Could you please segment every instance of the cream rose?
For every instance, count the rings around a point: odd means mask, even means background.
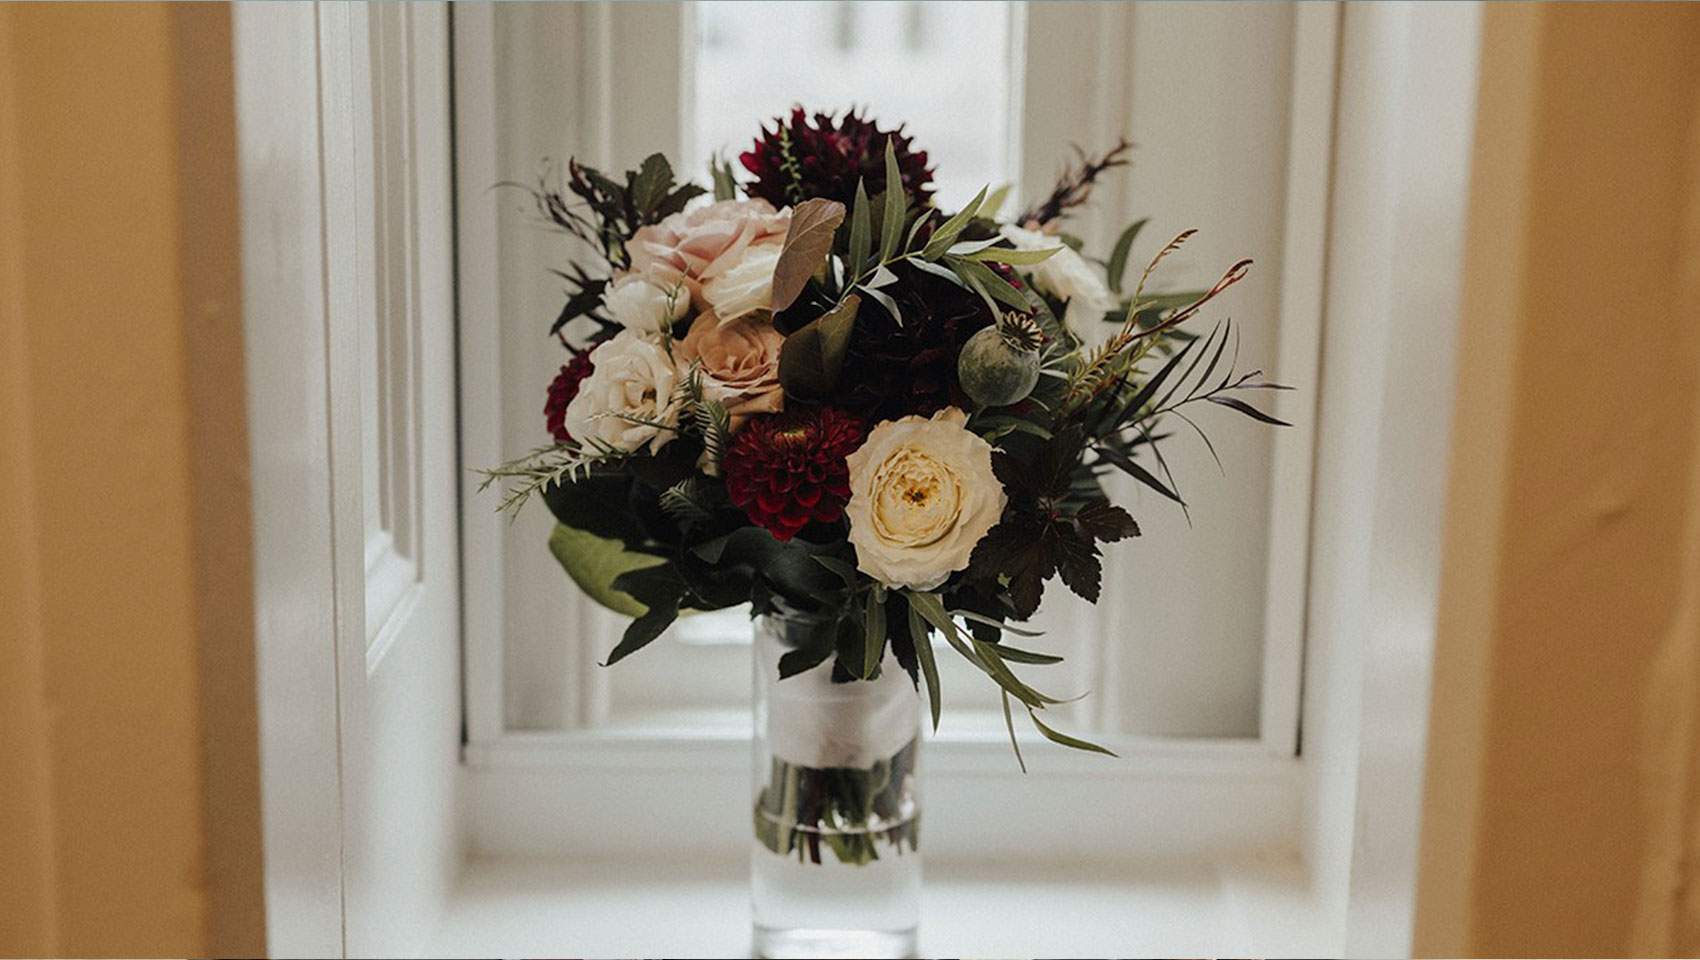
[[[765,241],[782,242],[790,224],[790,209],[777,211],[763,199],[721,201],[666,217],[658,223],[641,227],[627,244],[632,270],[658,280],[682,278],[700,306],[700,287],[741,261],[747,247]]]
[[[670,427],[677,423],[679,414],[676,393],[679,371],[673,359],[656,339],[626,329],[600,345],[589,355],[595,369],[581,384],[565,413],[565,429],[582,442],[600,441],[624,452],[634,452],[647,445],[657,451],[673,438],[674,431],[654,424]],[[648,422],[634,422],[633,417]]]
[[[657,282],[639,274],[628,274],[610,283],[604,297],[604,306],[613,319],[627,329],[641,333],[656,334],[670,331],[673,323],[685,315],[692,301],[682,282]]]
[[[1005,223],[999,232],[1019,250],[1044,250],[1059,248],[1057,253],[1037,264],[1023,268],[1041,289],[1068,302],[1064,321],[1079,337],[1090,338],[1094,327],[1103,319],[1104,314],[1117,308],[1120,302],[1089,262],[1055,236]]]
[[[736,432],[750,416],[760,413],[779,413],[783,408],[783,393],[778,374],[779,356],[785,337],[765,318],[748,317],[722,322],[714,312],[705,312],[697,317],[678,349],[679,362],[684,365],[694,360],[700,364],[705,395],[722,403],[730,416],[732,431]]]
[[[772,285],[774,273],[783,245],[776,241],[749,246],[736,263],[704,284],[702,288],[702,296],[710,308],[726,323],[759,310],[770,309],[772,300]]]
[[[965,428],[967,414],[953,406],[926,418],[914,415],[876,425],[862,446],[847,457],[851,495],[846,511],[860,570],[888,586],[927,590],[940,586],[953,572],[966,568],[974,548],[1000,517],[1008,500],[992,469],[990,444]]]

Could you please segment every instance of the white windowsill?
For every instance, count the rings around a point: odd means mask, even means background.
[[[932,957],[1037,956],[1338,956],[1342,939],[1315,901],[1297,863],[1284,859],[1168,867],[1120,867],[1071,864],[927,862],[923,900],[922,955]],[[744,862],[664,861],[580,862],[500,859],[469,862],[443,921],[424,955],[442,957],[539,956],[601,956],[736,957],[749,955],[749,909]]]

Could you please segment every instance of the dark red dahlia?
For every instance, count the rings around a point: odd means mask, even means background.
[[[587,351],[574,351],[572,359],[563,367],[549,386],[545,412],[547,427],[554,439],[559,443],[568,443],[573,439],[563,423],[568,404],[576,397],[582,382],[594,369]]]
[[[825,198],[852,205],[859,179],[870,198],[885,190],[885,149],[888,136],[892,141],[905,189],[914,204],[929,205],[932,175],[926,151],[911,151],[912,138],[902,133],[902,126],[886,132],[852,108],[840,118],[821,111],[811,117],[800,106],[794,107],[790,119],[775,118],[773,130],[764,129],[751,150],[740,155],[741,163],[757,180],[746,185],[747,193],[778,206],[793,205],[809,198]]]
[[[753,522],[769,530],[779,540],[786,541],[811,522],[837,522],[850,495],[846,457],[860,446],[866,436],[861,422],[849,414],[831,407],[804,407],[780,414],[753,417],[736,437],[722,460],[730,500],[745,511]]]
[[[899,281],[883,289],[896,303],[902,315],[901,324],[882,307],[865,301],[857,317],[838,384],[838,403],[872,423],[912,414],[929,415],[947,406],[972,407],[958,380],[957,362],[964,343],[978,331],[992,324],[997,318],[981,296],[933,274],[901,264],[894,268]]]

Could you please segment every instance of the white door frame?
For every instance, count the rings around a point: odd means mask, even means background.
[[[256,581],[257,643],[269,952],[275,956],[368,956],[422,950],[462,862],[456,796],[460,732],[458,478],[454,431],[453,232],[450,181],[448,15],[446,4],[377,5],[323,2],[242,4],[234,11]]]

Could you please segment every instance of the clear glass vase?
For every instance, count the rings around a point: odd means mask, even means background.
[[[918,841],[921,801],[918,778],[922,703],[908,674],[888,655],[876,680],[833,683],[832,660],[781,681],[778,660],[806,642],[810,622],[773,617],[755,619],[752,893],[755,956],[796,958],[823,957],[898,958],[917,956],[921,869]]]

